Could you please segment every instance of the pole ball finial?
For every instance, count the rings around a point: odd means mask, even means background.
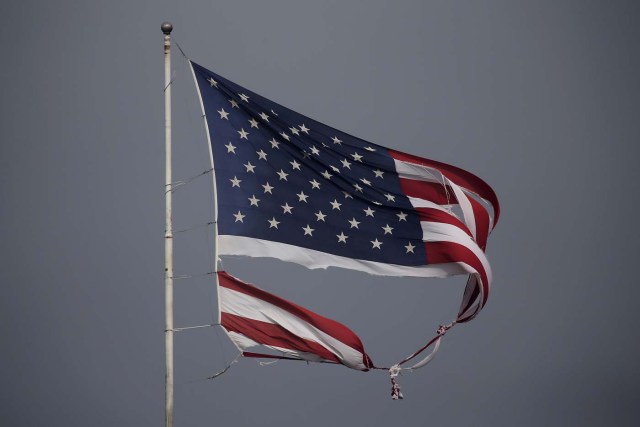
[[[173,26],[170,22],[166,22],[166,21],[161,24],[161,28],[163,32],[165,35],[169,35],[172,31],[173,30]]]

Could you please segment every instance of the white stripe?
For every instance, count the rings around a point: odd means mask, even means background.
[[[412,163],[405,162],[394,158],[395,168],[399,178],[409,179],[421,181],[438,183],[443,184],[442,174],[439,170],[429,167]]]
[[[436,209],[449,214],[453,214],[448,210],[457,205],[456,204],[448,205],[440,205],[428,200],[419,198],[409,197],[408,198],[410,202],[414,208],[429,208]]]
[[[240,333],[232,331],[228,331],[223,325],[224,332],[225,331],[231,340],[241,352],[248,348],[261,345],[259,343]]]
[[[435,356],[439,349],[441,341],[441,337],[439,337],[435,342],[434,348],[432,350],[427,356],[417,363],[412,366],[408,368],[404,368],[402,369],[411,370],[415,370],[420,368],[428,364]]]
[[[474,238],[478,237],[477,236],[476,231],[476,223],[475,216],[473,211],[472,206],[466,195],[462,190],[461,187],[451,181],[450,179],[446,178],[446,182],[453,190],[455,194],[464,217],[464,221],[471,233]]]
[[[311,269],[325,269],[329,267],[337,267],[360,271],[375,275],[386,276],[435,277],[447,277],[458,274],[466,274],[467,270],[462,268],[458,263],[446,263],[433,265],[415,266],[406,266],[349,258],[287,244],[242,236],[220,235],[218,239],[220,246],[219,254],[224,256],[235,255],[255,257],[269,257],[299,264]]]
[[[348,366],[360,370],[367,369],[363,362],[363,354],[313,326],[283,309],[261,299],[221,286],[220,291],[220,297],[221,311],[249,319],[279,325],[295,335],[319,344],[335,355]]]
[[[294,358],[298,358],[302,360],[316,362],[322,362],[326,360],[315,354],[311,353],[303,352],[285,348],[269,345],[263,345],[266,347],[282,353],[286,356],[292,357]],[[330,361],[331,363],[335,363],[334,361]]]

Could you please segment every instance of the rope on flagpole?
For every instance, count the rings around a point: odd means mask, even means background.
[[[216,272],[214,271],[213,271],[201,274],[189,275],[175,275],[171,277],[172,279],[177,280],[187,279],[199,277],[203,277],[215,274]]]
[[[218,326],[220,325],[216,323],[213,324],[201,325],[184,327],[176,328],[171,329],[172,332],[179,332],[187,330],[202,328]]]
[[[180,233],[190,231],[195,229],[207,227],[216,223],[216,221],[210,221],[205,224],[196,225],[179,229],[175,229],[174,228],[173,233]]]
[[[175,181],[170,184],[165,185],[165,187],[169,187],[166,191],[165,193],[171,192],[175,192],[178,189],[185,185],[190,183],[200,177],[212,172],[212,171],[214,169],[210,168],[198,174],[188,178],[181,180]]]

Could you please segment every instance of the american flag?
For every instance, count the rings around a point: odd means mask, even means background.
[[[325,125],[271,101],[191,62],[204,113],[214,166],[218,250],[220,255],[240,255],[275,258],[298,263],[310,268],[344,267],[379,275],[400,276],[442,277],[457,274],[470,274],[456,322],[465,322],[476,316],[487,300],[491,276],[490,266],[484,252],[488,235],[498,221],[499,209],[497,197],[489,186],[473,174],[453,166],[399,152],[355,137]]]

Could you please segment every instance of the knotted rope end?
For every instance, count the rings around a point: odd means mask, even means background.
[[[391,396],[393,400],[399,400],[404,398],[404,397],[400,389],[400,385],[397,383],[396,378],[401,374],[402,368],[397,364],[392,366],[389,370],[389,374],[392,386],[391,387]]]

